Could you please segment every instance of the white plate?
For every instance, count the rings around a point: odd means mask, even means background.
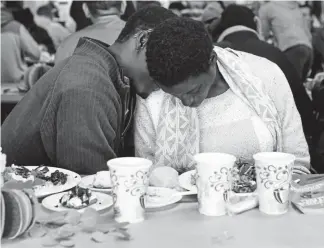
[[[82,178],[80,183],[79,186],[83,188],[88,188],[92,191],[99,192],[103,192],[108,193],[112,191],[111,187],[109,188],[97,188],[93,187],[93,182],[95,178],[96,175],[95,174],[93,175],[86,176]]]
[[[57,194],[46,197],[42,202],[42,205],[46,208],[50,210],[59,212],[62,211],[67,211],[72,209],[73,208],[68,208],[61,205],[60,200],[63,195],[67,193],[68,192],[63,192]],[[97,211],[103,210],[113,205],[113,198],[109,195],[102,193],[97,192],[93,192],[93,193],[97,198],[97,202],[85,208],[76,210],[79,212],[83,212],[87,208],[93,208]]]
[[[57,193],[68,190],[76,186],[80,183],[81,179],[80,175],[74,172],[64,169],[53,167],[48,167],[49,171],[49,173],[52,173],[57,170],[66,174],[67,174],[67,182],[63,185],[54,185],[50,182],[49,182],[44,186],[37,187],[34,191],[36,196],[36,197],[40,198]],[[32,170],[38,167],[39,166],[25,166],[27,169]]]
[[[145,199],[145,208],[148,209],[159,208],[167,206],[175,203],[180,201],[183,197],[180,195],[176,195],[177,191],[172,189],[159,187],[148,187],[148,189],[147,194],[152,195],[156,195],[156,197],[148,197],[148,195]]]
[[[186,172],[180,175],[179,178],[179,184],[181,187],[194,193],[197,193],[197,187],[191,183],[191,179],[194,175],[196,172],[196,170],[193,170]],[[242,197],[244,196],[248,196],[255,195],[257,194],[256,190],[255,192],[249,193],[234,193]]]
[[[191,170],[184,173],[179,176],[179,185],[183,188],[190,191],[197,193],[197,188],[195,184],[194,185],[191,183],[191,179],[194,175],[196,172],[196,170]]]

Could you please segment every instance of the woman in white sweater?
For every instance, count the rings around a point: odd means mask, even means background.
[[[135,119],[135,144],[136,156],[148,158],[154,162],[154,168],[160,166],[171,166],[181,173],[193,168],[194,164],[192,156],[200,152],[222,152],[231,154],[245,161],[253,161],[253,154],[260,152],[279,151],[294,154],[296,157],[294,173],[309,173],[310,163],[308,148],[303,131],[300,117],[298,112],[288,83],[282,71],[273,63],[265,59],[249,54],[232,50],[215,47],[214,50],[217,55],[217,67],[224,80],[222,93],[206,99],[196,108],[185,107],[180,100],[160,90],[151,94],[146,100],[138,98]]]

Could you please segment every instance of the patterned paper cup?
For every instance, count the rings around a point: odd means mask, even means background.
[[[222,153],[203,153],[197,154],[194,158],[197,164],[196,166],[197,174],[196,184],[198,192],[198,209],[200,213],[209,216],[221,216],[226,214],[226,204],[224,198],[224,194],[229,188],[229,178],[236,159],[234,156],[228,154]]]
[[[115,220],[118,222],[124,222],[135,223],[140,222],[144,220],[144,214],[145,210],[143,204],[143,195],[145,195],[148,185],[148,175],[149,169],[152,165],[151,161],[146,159],[133,157],[124,157],[113,159],[108,161],[107,164],[110,170],[110,174],[112,185],[112,190],[114,202],[114,208]]]
[[[255,161],[256,174],[257,180],[257,189],[259,200],[259,210],[264,213],[270,215],[278,215],[286,213],[288,211],[289,203],[289,198],[290,186],[292,175],[292,170],[295,160],[295,156],[285,153],[273,152],[257,153],[253,157]]]

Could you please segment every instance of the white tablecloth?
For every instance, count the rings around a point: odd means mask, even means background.
[[[141,223],[130,225],[129,230],[133,238],[131,241],[116,241],[114,237],[110,237],[106,243],[95,243],[89,239],[91,234],[79,233],[73,238],[76,244],[75,248],[94,248],[98,247],[131,248],[207,248],[211,247],[260,248],[324,248],[324,215],[303,215],[292,209],[286,214],[281,216],[267,216],[261,213],[257,209],[235,216],[211,217],[204,216],[198,213],[197,206],[197,202],[187,202],[189,201],[176,204],[170,209],[162,211],[147,213],[146,220]],[[2,248],[42,247],[39,239],[21,237],[17,240],[11,241],[6,240],[2,241]],[[105,222],[113,220],[113,212],[111,208],[108,212],[102,215],[101,221]],[[224,236],[224,231],[234,237],[231,239],[223,239],[221,243],[217,240],[218,235],[220,237]],[[48,211],[42,208],[43,213]]]

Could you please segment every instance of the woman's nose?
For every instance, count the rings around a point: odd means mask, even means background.
[[[193,104],[194,98],[191,96],[183,96],[181,100],[183,105],[186,106],[191,106]]]

